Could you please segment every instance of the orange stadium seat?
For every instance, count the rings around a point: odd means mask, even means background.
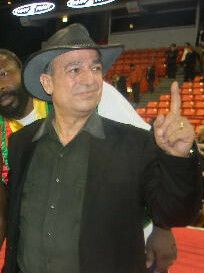
[[[147,116],[148,115],[155,116],[157,115],[158,109],[156,108],[147,108],[146,111]]]
[[[181,87],[181,92],[180,93],[184,95],[187,94],[185,95],[192,94],[192,88],[187,88],[183,87],[185,88]]]
[[[170,95],[161,95],[159,99],[161,101],[170,101],[171,97]]]
[[[170,101],[159,101],[158,106],[158,108],[168,108],[170,104]]]
[[[186,88],[191,88],[193,84],[192,82],[183,82],[183,83],[181,87]]]
[[[164,115],[168,114],[170,110],[168,109],[170,108],[159,108],[158,110],[158,114],[163,114]]]
[[[204,94],[204,89],[202,88],[193,88],[193,94],[195,95],[199,95]]]
[[[136,111],[138,114],[142,116],[143,115],[146,113],[146,108],[137,108]]]
[[[204,118],[204,108],[199,108],[201,109],[197,109],[196,112],[196,116],[203,116]]]
[[[200,82],[203,78],[203,76],[196,76],[193,81],[194,82]]]
[[[204,108],[204,101],[196,101],[195,104],[195,106],[193,107],[198,108]]]
[[[184,108],[182,111],[182,115],[185,116],[194,116],[196,114],[196,110],[192,108]]]
[[[201,89],[204,85],[204,83],[202,82],[194,82],[193,84],[193,88],[199,88],[200,87]]]
[[[194,101],[204,101],[204,94],[200,95],[195,95],[194,97]]]
[[[193,108],[194,106],[194,101],[183,101],[182,105],[180,106],[183,108]]]
[[[149,108],[154,108],[158,106],[158,102],[156,101],[150,101],[148,102],[146,107]]]
[[[192,101],[194,97],[193,95],[182,95],[181,93],[181,100],[184,101]]]

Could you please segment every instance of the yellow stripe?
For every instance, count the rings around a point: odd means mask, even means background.
[[[42,101],[36,98],[33,98],[33,105],[37,118],[37,119],[41,119],[46,117],[47,116],[46,107],[46,102],[44,101]],[[9,125],[10,127],[12,132],[15,132],[22,128],[24,126],[21,123],[16,120],[11,120],[9,121]]]

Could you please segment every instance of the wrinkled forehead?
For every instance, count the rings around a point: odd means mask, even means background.
[[[15,59],[12,58],[4,54],[1,54],[0,52],[0,69],[6,69],[13,68],[18,69],[18,65]]]
[[[101,57],[101,55],[99,51],[95,49],[76,49],[74,50],[70,50],[59,55],[54,58],[53,60],[59,59],[63,59],[66,58],[66,57],[71,59],[76,58],[80,58],[80,60],[87,59],[100,59]]]

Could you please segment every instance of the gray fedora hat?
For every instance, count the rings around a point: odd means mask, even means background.
[[[103,66],[104,74],[108,70],[122,52],[124,47],[121,45],[113,45],[99,46],[91,39],[87,30],[83,25],[76,23],[68,26],[58,31],[52,36],[48,40],[43,46],[41,50],[31,55],[25,64],[23,69],[22,78],[23,83],[30,94],[42,100],[51,101],[51,96],[47,95],[42,86],[40,82],[40,76],[43,72],[46,66],[57,56],[69,51],[83,49],[95,49],[99,51],[101,55]]]

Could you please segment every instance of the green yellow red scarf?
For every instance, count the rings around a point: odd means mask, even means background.
[[[0,133],[1,149],[3,160],[3,166],[2,181],[7,184],[8,178],[8,168],[9,170],[8,163],[8,139],[11,134],[17,131],[23,127],[23,126],[19,121],[15,120],[8,120],[0,116]],[[34,110],[37,116],[37,119],[41,119],[46,117],[48,115],[49,109],[49,105],[45,102],[34,98],[33,100],[33,104]]]

